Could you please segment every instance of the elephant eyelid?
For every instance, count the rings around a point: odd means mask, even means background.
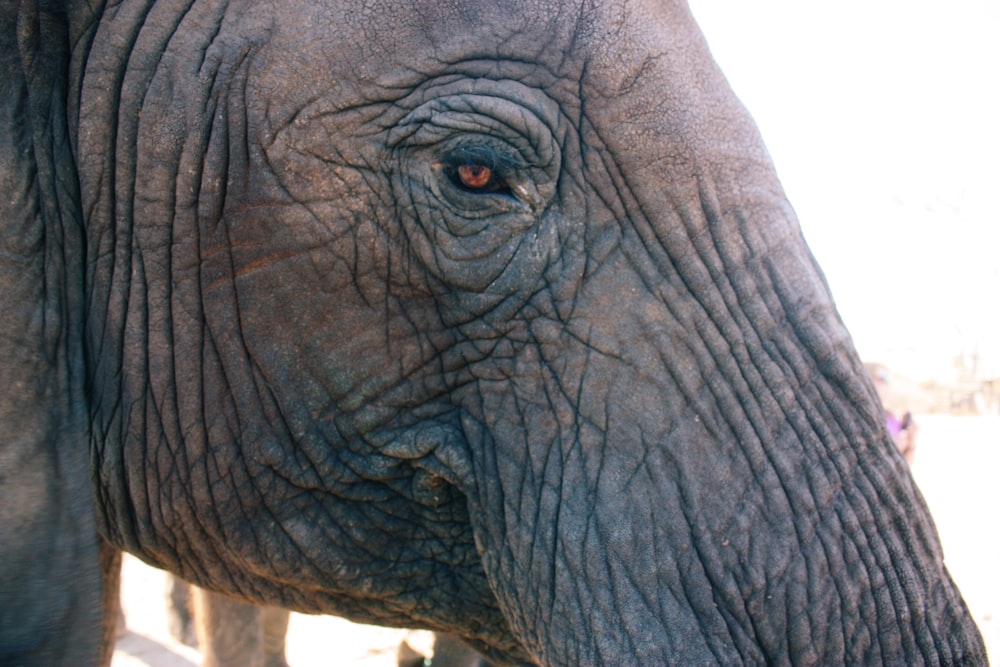
[[[498,172],[515,170],[524,168],[525,164],[511,155],[506,151],[487,143],[473,143],[471,144],[461,144],[450,149],[446,158],[448,162],[454,165],[461,164],[480,164]]]

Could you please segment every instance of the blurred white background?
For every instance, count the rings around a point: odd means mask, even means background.
[[[811,247],[825,271],[841,313],[864,359],[880,361],[917,382],[932,378],[947,382],[959,379],[958,357],[963,356],[965,377],[1000,378],[1000,68],[1000,4],[995,0],[956,0],[950,3],[890,0],[813,3],[789,0],[691,0],[691,5],[718,62],[759,125]]]

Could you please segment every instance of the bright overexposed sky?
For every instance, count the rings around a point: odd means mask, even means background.
[[[864,359],[883,361],[915,379],[954,376],[953,357],[978,351],[981,369],[1000,376],[1000,2],[996,0],[954,0],[947,2],[876,0],[814,3],[797,0],[691,0],[691,7],[731,84],[757,121],[806,236],[831,285],[839,309]]]

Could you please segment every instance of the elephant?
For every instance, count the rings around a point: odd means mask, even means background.
[[[174,576],[167,575],[167,615],[170,634],[180,642],[200,648],[202,655],[201,667],[288,667],[285,655],[285,643],[290,617],[288,610],[277,607],[255,605],[194,586]]]
[[[878,401],[749,113],[733,94],[682,0],[273,0],[8,0],[0,6],[2,140],[0,144],[0,562],[0,663],[15,665],[87,665],[101,661],[101,614],[116,584],[101,555],[121,549],[204,588],[259,604],[455,634],[495,665],[984,664],[984,643],[947,569],[928,509],[885,429]]]

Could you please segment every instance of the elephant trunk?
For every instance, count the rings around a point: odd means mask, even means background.
[[[928,511],[882,425],[880,408],[820,274],[776,185],[745,198],[738,212],[702,178],[680,197],[637,186],[638,211],[666,211],[655,218],[635,216],[599,266],[583,275],[569,314],[537,299],[506,377],[480,380],[467,434],[476,458],[477,495],[469,511],[487,575],[513,630],[542,664],[782,664],[790,662],[916,664],[942,654],[961,659],[983,647],[959,594],[950,581]]]

